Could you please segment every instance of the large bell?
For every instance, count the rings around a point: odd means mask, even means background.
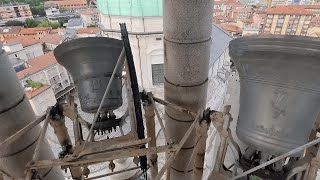
[[[100,37],[92,37],[88,38],[81,38],[65,42],[60,45],[54,50],[54,54],[59,64],[65,67],[72,77],[76,85],[81,106],[81,109],[85,112],[93,113],[97,111],[115,66],[123,48],[123,42],[116,39]],[[121,64],[117,70],[115,77],[112,82],[111,87],[102,107],[102,110],[113,110],[119,108],[122,104],[122,69],[123,65]]]
[[[308,142],[308,138],[320,109],[320,39],[316,38],[297,36],[254,36],[250,37],[238,38],[230,42],[230,55],[239,73],[240,79],[240,108],[238,122],[236,132],[240,140],[257,149],[273,155],[278,155],[289,151]]]

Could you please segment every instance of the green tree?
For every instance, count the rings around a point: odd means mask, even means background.
[[[33,15],[45,16],[45,12],[44,7],[43,5],[38,5],[40,6],[32,6],[31,9]]]
[[[36,26],[41,27],[53,27],[51,28],[56,29],[62,27],[60,23],[58,22],[51,22],[48,20],[44,20],[42,21]]]
[[[7,21],[5,24],[5,26],[24,26],[24,23],[20,21],[14,20],[9,20],[11,21]]]
[[[40,27],[52,27],[50,25],[50,21],[46,20],[41,21],[37,26]]]
[[[35,88],[41,87],[44,85],[42,83],[35,81],[30,80],[26,80],[27,85],[25,86]]]
[[[60,27],[63,27],[64,23],[61,19],[60,21],[59,19]]]
[[[49,25],[53,28],[51,29],[57,29],[61,27],[60,23],[58,22],[54,22]]]
[[[40,22],[33,19],[28,18],[28,20],[27,18],[25,23],[27,28],[30,28],[37,27],[39,23]]]

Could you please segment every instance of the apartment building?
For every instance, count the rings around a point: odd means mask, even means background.
[[[27,80],[31,80],[37,82],[39,82],[43,84],[50,85],[54,92],[54,94],[56,94],[62,91],[68,87],[70,86],[70,81],[69,77],[65,68],[58,64],[53,54],[53,51],[28,61],[28,66],[29,67],[24,70],[17,73],[17,75],[23,87],[27,86]]]
[[[48,8],[53,7],[57,7],[61,10],[60,11],[66,10],[70,10],[87,9],[88,8],[87,1],[85,0],[60,0],[58,1],[46,1],[45,3],[45,7]]]
[[[229,12],[229,17],[237,20],[247,20],[251,18],[252,18],[253,13],[253,11],[254,13],[253,8],[249,7],[241,7],[237,8]]]
[[[25,64],[27,61],[42,55],[44,54],[41,42],[38,40],[28,36],[17,36],[15,37],[8,37],[2,42],[3,44],[3,48],[7,53],[9,57],[9,59],[12,65],[16,71],[17,72],[24,70],[26,68],[26,64]]]
[[[46,113],[46,110],[50,107],[56,104],[57,100],[56,100],[54,92],[52,88],[48,85],[42,85],[42,86],[34,88],[31,87],[25,88],[25,94],[28,99],[30,103],[32,108],[37,116],[40,116]]]
[[[307,34],[312,17],[312,13],[311,13],[307,10],[303,8],[294,7],[286,6],[280,6],[278,7],[272,8],[268,8],[266,11],[267,16],[266,19],[265,24],[263,27],[262,33],[271,34],[292,35],[297,35],[306,36]]]
[[[17,4],[4,4],[0,5],[0,19],[3,23],[4,22],[11,20],[15,20],[24,21],[28,18],[33,18],[31,10],[29,5],[27,4],[21,4],[15,3]]]

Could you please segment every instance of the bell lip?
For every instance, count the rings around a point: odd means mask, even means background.
[[[110,47],[111,44],[113,48],[119,46],[119,48],[123,48],[123,44],[122,40],[112,38],[102,37],[87,37],[85,38],[80,38],[67,41],[59,45],[55,48],[53,53],[59,63],[59,61],[60,57],[64,56],[64,54],[76,49],[87,47],[97,46],[101,46]]]
[[[237,58],[241,57],[244,53],[257,52],[270,52],[279,53],[292,54],[306,56],[320,56],[320,38],[309,37],[305,36],[283,35],[255,35],[251,36],[242,37],[232,40],[229,45],[229,52],[231,58]]]

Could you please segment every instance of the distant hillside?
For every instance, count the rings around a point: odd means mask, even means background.
[[[0,4],[3,4],[16,3],[14,2],[19,3],[25,3],[30,5],[31,11],[32,11],[33,15],[38,15],[43,16],[45,15],[43,3],[43,0],[0,0]]]

